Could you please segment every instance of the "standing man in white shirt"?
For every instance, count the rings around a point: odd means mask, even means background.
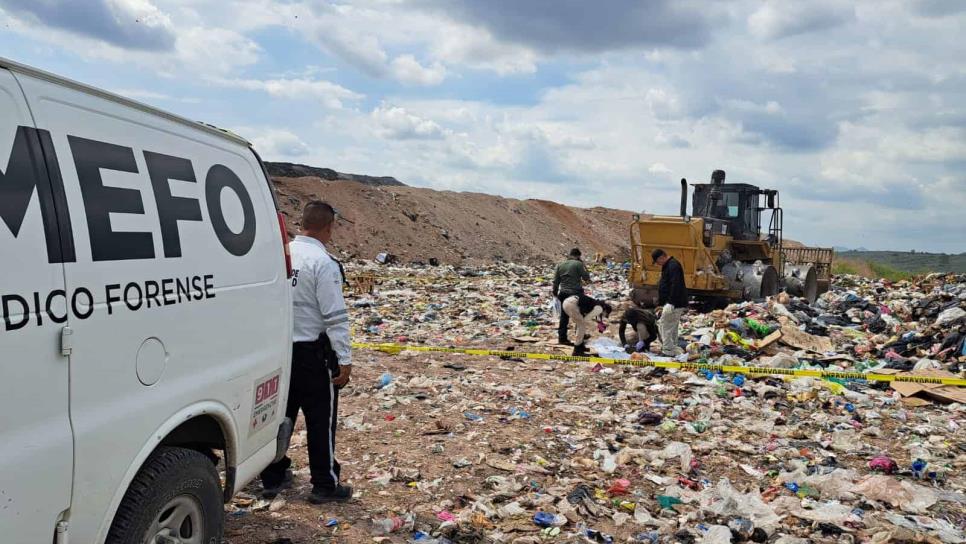
[[[311,201],[303,208],[301,226],[302,234],[289,244],[292,261],[294,321],[291,380],[286,415],[295,422],[300,408],[305,418],[312,491],[308,499],[313,504],[350,500],[353,488],[340,484],[340,466],[335,457],[335,445],[339,389],[349,382],[351,374],[349,323],[342,288],[344,279],[341,265],[328,254],[325,245],[331,240],[337,212],[330,204],[320,201]],[[271,499],[292,484],[291,460],[287,456],[268,467],[261,474],[264,498]]]

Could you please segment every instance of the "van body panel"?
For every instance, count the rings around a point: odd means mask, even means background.
[[[26,183],[50,184],[43,161],[40,143],[20,87],[11,73],[0,67],[0,174],[0,255],[3,260],[0,285],[3,319],[0,323],[0,383],[4,385],[0,403],[0,524],[5,542],[12,534],[18,536],[10,542],[51,542],[59,515],[69,507],[73,452],[68,406],[68,358],[61,354],[60,336],[63,324],[53,323],[46,313],[47,299],[52,293],[50,309],[58,319],[67,313],[64,286],[63,264],[48,262],[47,243],[38,187],[27,188]],[[34,292],[42,309],[38,312]],[[48,184],[42,192],[51,193]],[[24,209],[16,202],[27,202]]]
[[[121,478],[121,483],[116,490],[106,510],[110,514],[103,517],[103,522],[98,531],[98,536],[91,542],[101,542],[106,538],[114,514],[117,510],[129,485],[134,478],[140,468],[167,435],[184,422],[199,416],[207,415],[216,419],[220,424],[225,435],[226,446],[228,450],[225,456],[234,457],[234,449],[238,446],[239,438],[234,435],[233,418],[232,411],[225,405],[210,401],[204,401],[185,408],[174,414],[158,428],[155,434],[144,443]],[[71,536],[75,535],[75,529],[72,525]]]
[[[284,419],[291,347],[291,287],[285,275],[283,247],[272,192],[256,156],[241,139],[114,99],[108,95],[32,73],[15,73],[38,128],[49,132],[54,159],[47,166],[61,176],[66,209],[63,214],[74,253],[61,255],[63,262],[51,264],[39,223],[21,232],[11,253],[30,261],[33,271],[19,290],[46,292],[60,288],[78,300],[65,313],[73,334],[70,358],[60,356],[55,327],[31,327],[29,332],[44,339],[17,335],[18,346],[44,347],[62,373],[60,391],[49,393],[60,405],[68,468],[71,460],[71,427],[73,432],[73,477],[61,474],[59,486],[70,497],[70,538],[76,542],[103,542],[130,480],[157,445],[179,424],[207,409],[218,416],[226,435],[229,468],[264,466],[261,452],[275,449],[279,423]],[[258,471],[248,467],[246,479],[236,478],[239,489]],[[39,240],[27,255],[27,234]],[[50,276],[38,284],[37,266]],[[10,233],[0,228],[0,249]],[[43,533],[50,537],[53,519]]]

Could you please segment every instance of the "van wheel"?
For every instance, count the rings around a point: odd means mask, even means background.
[[[220,544],[223,532],[224,514],[220,482],[211,460],[202,453],[184,448],[163,447],[154,452],[132,481],[115,515],[106,544]]]

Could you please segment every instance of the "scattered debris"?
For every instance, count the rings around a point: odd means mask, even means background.
[[[353,383],[341,392],[339,450],[343,471],[358,493],[351,503],[318,509],[302,499],[309,489],[304,440],[292,449],[297,481],[279,508],[255,499],[256,486],[237,496],[228,507],[227,543],[258,544],[282,537],[304,542],[324,541],[337,532],[344,541],[481,542],[781,542],[964,542],[966,521],[966,403],[960,396],[966,388],[917,383],[762,376],[603,365],[596,373],[592,364],[401,351],[395,354],[357,350]],[[683,360],[729,365],[963,377],[966,316],[949,310],[966,308],[966,276],[930,275],[915,282],[889,283],[853,277],[837,278],[835,287],[812,305],[796,298],[735,304],[704,314],[690,311],[681,322]],[[357,341],[443,346],[569,353],[568,347],[557,346],[548,271],[508,263],[473,269],[403,267],[350,263],[348,274],[377,274],[376,291],[348,297]],[[593,296],[623,304],[627,287],[621,267],[594,266]],[[589,344],[614,354],[614,323]],[[635,355],[660,362],[657,341],[649,353]]]

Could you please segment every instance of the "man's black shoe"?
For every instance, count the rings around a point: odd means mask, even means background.
[[[264,487],[264,482],[263,485],[262,498],[266,500],[271,500],[278,496],[281,491],[291,488],[293,483],[293,474],[291,470],[286,470],[282,482],[275,486],[269,487]]]
[[[314,487],[307,500],[313,504],[319,504],[331,502],[347,502],[352,498],[353,490],[351,486],[338,485],[334,488],[326,488]]]
[[[558,339],[558,344],[561,345],[574,346],[573,342],[568,339]]]

